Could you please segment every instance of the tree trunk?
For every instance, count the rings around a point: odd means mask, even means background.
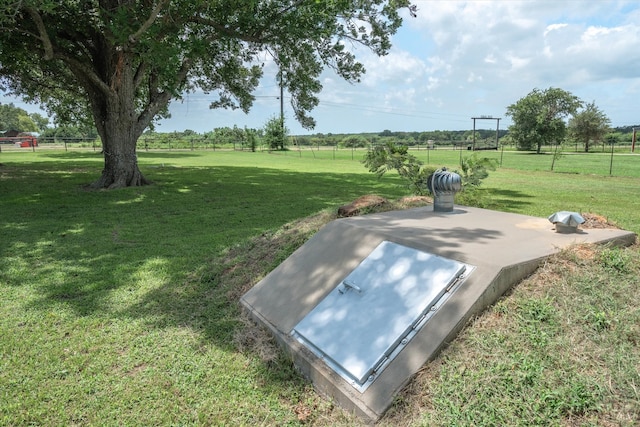
[[[147,123],[142,123],[135,109],[135,92],[133,80],[133,71],[130,63],[131,59],[121,54],[116,56],[116,63],[112,64],[116,70],[110,85],[111,91],[107,93],[96,91],[91,95],[91,103],[95,124],[102,141],[103,152],[105,162],[101,177],[90,186],[96,189],[112,189],[125,187],[146,185],[152,183],[143,176],[138,167],[136,148],[137,141],[145,127]]]
[[[147,185],[151,183],[143,175],[139,169],[137,159],[136,148],[137,140],[139,136],[136,131],[136,126],[126,120],[119,120],[113,117],[109,117],[100,133],[102,140],[104,159],[105,162],[101,177],[91,185],[95,189],[112,189],[126,187]]]
[[[111,189],[133,186],[140,186],[152,183],[146,179],[138,168],[136,150],[136,139],[130,140],[107,139],[103,144],[103,148],[105,163],[101,177],[91,185],[93,188],[100,189],[104,188]]]

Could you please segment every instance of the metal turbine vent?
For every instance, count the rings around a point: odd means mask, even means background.
[[[555,225],[556,232],[561,233],[574,233],[578,232],[578,226],[584,223],[585,219],[577,212],[565,211],[560,211],[553,214],[548,217],[549,221]]]
[[[434,197],[434,211],[441,212],[452,212],[454,203],[454,194],[460,191],[462,188],[461,178],[459,174],[449,171],[444,167],[430,175],[427,181],[427,185]]]

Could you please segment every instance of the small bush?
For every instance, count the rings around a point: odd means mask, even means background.
[[[489,173],[488,170],[495,170],[497,166],[497,160],[485,157],[482,158],[478,157],[477,153],[472,154],[472,155],[461,160],[461,168],[462,172],[461,175],[463,186],[479,186],[482,180],[488,177]]]
[[[426,184],[428,176],[432,174],[436,169],[434,167],[424,166],[422,162],[414,156],[408,153],[408,146],[397,144],[388,141],[387,144],[377,145],[369,149],[362,162],[367,167],[370,172],[375,173],[380,179],[387,171],[396,170],[400,176],[406,183],[412,194],[420,196],[430,194]]]
[[[396,170],[405,181],[413,195],[429,195],[430,191],[427,185],[427,180],[437,169],[431,166],[426,166],[414,156],[408,153],[408,146],[391,142],[375,146],[369,149],[362,162],[370,172],[375,173],[380,179],[387,171]],[[480,158],[475,154],[462,160],[460,176],[464,190],[478,187],[483,179],[488,176],[488,170],[495,170],[497,164],[496,160],[484,157]],[[484,203],[479,194],[471,191],[463,197],[467,205],[479,206]]]

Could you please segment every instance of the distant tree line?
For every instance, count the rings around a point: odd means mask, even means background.
[[[366,148],[391,142],[409,147],[424,147],[435,148],[446,146],[467,149],[474,140],[478,146],[495,146],[496,129],[475,129],[475,138],[472,130],[394,131],[387,129],[373,133],[369,132],[345,134],[319,133],[308,135],[291,135],[280,117],[271,117],[262,128],[220,127],[202,134],[190,129],[174,132],[158,132],[148,129],[138,141],[139,145],[146,148],[187,147],[197,139],[199,145],[223,147],[254,151],[260,147],[272,150],[281,150],[302,147]],[[588,152],[599,145],[603,148],[608,145],[630,143],[633,130],[640,125],[609,128],[609,118],[593,103],[586,104],[568,92],[550,87],[546,90],[535,89],[529,94],[507,108],[507,114],[512,117],[514,124],[507,129],[499,129],[497,133],[499,145],[513,146],[520,150],[532,150],[539,151],[545,146],[574,146]],[[13,131],[36,133],[44,141],[95,141],[99,144],[97,131],[94,126],[62,124],[49,127],[49,119],[37,113],[31,114],[12,104],[0,104],[0,132]]]
[[[297,143],[304,146],[325,145],[336,146],[346,148],[364,148],[373,145],[385,144],[390,141],[411,147],[418,146],[461,145],[465,146],[473,141],[473,130],[456,130],[450,131],[442,130],[414,132],[384,130],[377,133],[369,133],[347,134],[318,133],[314,135],[298,136],[294,137]],[[497,130],[476,130],[476,141],[495,141]],[[507,134],[507,130],[500,130],[497,138],[502,138]]]

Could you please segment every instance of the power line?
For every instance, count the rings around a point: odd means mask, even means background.
[[[419,118],[426,119],[441,120],[445,119],[449,121],[465,123],[469,121],[469,117],[467,115],[451,113],[447,113],[432,111],[426,111],[393,107],[378,107],[353,103],[332,101],[320,99],[317,108],[341,108],[373,113],[380,114]],[[281,98],[277,93],[272,95],[253,95],[257,99],[270,99],[277,100]],[[203,95],[190,97],[192,101],[199,100],[208,100],[213,99],[214,95],[204,94]],[[292,100],[290,96],[283,96],[288,101]]]
[[[453,117],[448,120],[464,122],[469,121],[466,115],[457,114],[415,110],[411,109],[405,109],[393,107],[376,107],[368,105],[364,105],[351,103],[330,101],[320,99],[319,102],[318,108],[327,107],[334,107],[352,109],[357,109],[358,111],[362,111],[383,114],[395,115],[407,117],[412,117],[436,119],[441,118],[435,116],[448,116]],[[256,95],[255,98],[268,99],[279,99],[279,96],[275,95]],[[290,100],[289,96],[284,98]],[[461,119],[455,119],[455,117],[459,117]]]
[[[448,113],[433,112],[395,108],[375,107],[349,103],[341,103],[337,102],[320,100],[319,107],[326,106],[332,106],[342,108],[356,108],[360,111],[365,111],[382,114],[396,115],[400,116],[409,117],[427,118],[434,119],[441,118],[436,116],[466,117],[463,119],[449,119],[451,120],[468,122],[467,116],[458,114]]]

